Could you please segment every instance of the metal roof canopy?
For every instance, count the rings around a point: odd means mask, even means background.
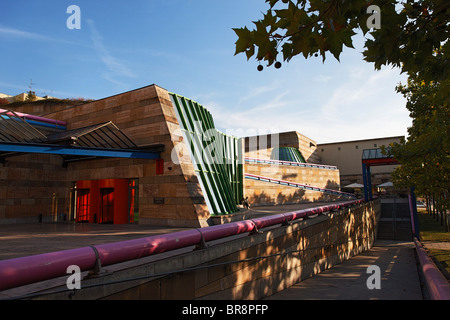
[[[0,113],[0,142],[41,142],[46,140],[47,138],[44,134],[22,119],[13,111],[5,111]]]
[[[143,159],[160,159],[160,152],[164,151],[164,145],[158,145],[139,147],[130,139],[115,125],[111,121],[103,123],[67,131],[55,133],[47,136],[21,118],[20,116],[12,111],[0,112],[0,161],[4,162],[7,157],[17,156],[28,153],[53,154],[62,156],[64,160],[64,165],[70,162],[93,159],[100,157],[109,157]]]
[[[137,145],[133,142],[113,123],[111,121],[103,123],[53,134],[47,137],[47,143],[55,143],[82,147],[105,148],[118,148],[122,149],[137,148]]]

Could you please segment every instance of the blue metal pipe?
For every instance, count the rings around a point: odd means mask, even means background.
[[[110,149],[64,146],[58,145],[42,144],[20,143],[4,142],[0,142],[0,151],[5,152],[30,153],[65,155],[83,156],[102,157],[132,158],[135,159],[159,159],[161,155],[157,152],[150,152],[142,150],[124,149]]]
[[[56,123],[49,123],[37,121],[33,120],[25,119],[24,120],[31,125],[38,126],[40,126],[62,130],[66,130],[66,127],[64,126],[59,125]]]

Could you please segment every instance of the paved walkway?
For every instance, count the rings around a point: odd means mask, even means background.
[[[135,224],[121,225],[110,225],[74,223],[69,222],[65,223],[45,223],[0,225],[0,260],[11,259],[26,256],[101,244],[138,238],[142,238],[157,235],[186,230],[191,228],[164,227],[140,225]],[[247,219],[263,216],[289,212],[324,205],[328,203],[302,203],[304,204],[271,206],[253,207],[249,210],[242,210]]]
[[[446,250],[450,250],[450,241],[445,242],[433,241],[421,241],[422,244],[425,248],[430,249]]]
[[[378,240],[372,249],[364,253],[342,263],[313,277],[298,283],[291,287],[266,299],[268,300],[423,300],[422,294],[414,251],[415,251],[414,242],[399,242]],[[377,265],[381,271],[381,289],[368,289],[367,282],[372,273],[368,274],[367,270],[370,265]]]
[[[421,300],[422,296],[414,251],[414,242],[399,242],[378,240],[372,249],[345,262],[291,287],[268,298],[274,300],[278,299],[287,300],[291,299],[300,300],[316,299],[321,300],[368,300],[372,299],[389,300]],[[187,228],[156,227],[139,225],[108,225],[67,223],[51,224],[41,224],[11,225],[0,225],[0,260],[87,246],[150,236],[161,234],[186,230]],[[257,207],[251,209],[247,214],[252,217],[277,214],[321,205],[317,203],[283,206]],[[381,273],[381,289],[368,290],[367,285],[367,279],[372,275],[367,273],[367,268],[372,265],[380,266]],[[424,242],[426,248],[435,248],[450,250],[450,242],[442,242],[438,243]]]

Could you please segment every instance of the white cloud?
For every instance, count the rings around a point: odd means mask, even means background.
[[[90,19],[87,20],[91,33],[91,38],[93,42],[94,47],[97,54],[100,59],[106,67],[108,71],[102,74],[102,78],[114,84],[118,85],[122,87],[127,87],[126,83],[116,78],[136,78],[136,75],[123,63],[111,55],[109,51],[105,46],[103,42],[103,39],[97,29],[96,29],[94,21]]]
[[[0,26],[0,34],[14,38],[21,38],[26,39],[41,40],[54,41],[54,39],[50,37],[35,33],[20,30],[12,28]]]
[[[204,106],[211,111],[217,127],[223,131],[235,132],[248,135],[266,131],[297,131],[320,143],[390,136],[405,135],[410,122],[404,99],[401,95],[395,92],[395,87],[401,78],[398,70],[386,68],[379,71],[373,71],[367,63],[364,67],[353,67],[346,76],[340,77],[341,82],[327,80],[338,77],[333,75],[322,77],[318,76],[312,79],[311,83],[304,86],[288,80],[252,88],[243,98],[238,99],[242,108],[230,108],[217,98],[204,101]],[[326,84],[316,85],[317,80],[326,81]]]
[[[32,41],[48,42],[52,42],[61,44],[65,44],[84,47],[89,47],[85,45],[80,43],[70,41],[63,39],[55,38],[47,35],[31,32],[21,30],[13,28],[8,27],[0,26],[0,35],[1,35],[7,38],[14,39],[24,39]]]

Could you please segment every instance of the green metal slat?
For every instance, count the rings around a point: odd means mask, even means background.
[[[222,198],[220,195],[220,190],[217,190],[216,186],[222,182],[216,179],[211,173],[209,166],[203,162],[206,169],[209,182],[209,185],[213,185],[213,191],[216,197],[215,198],[219,204],[221,212],[217,213],[227,212],[228,210],[226,203],[222,203]],[[192,103],[191,101],[184,101],[187,109],[189,108],[190,113],[195,121],[201,121],[204,119],[199,118],[198,114],[195,113],[198,111]],[[203,156],[207,156],[208,157],[207,161],[212,164],[214,172],[218,172],[216,167],[215,167],[214,163],[207,153],[203,152]],[[202,138],[201,144],[202,148],[202,152],[206,146]],[[219,187],[221,190],[223,187],[221,184]]]
[[[230,206],[230,202],[228,188],[229,186],[224,179],[226,177],[223,175],[222,166],[218,164],[206,153],[208,157],[208,160],[216,173],[216,174],[211,176],[211,178],[214,182],[216,186],[218,186],[220,190],[216,190],[225,197],[218,197],[218,199],[222,200],[224,205],[225,209],[222,213],[227,213],[235,211],[233,207],[234,206]],[[191,109],[196,119],[200,120],[204,123],[206,123],[206,118],[203,117],[203,113],[200,111],[205,110],[196,104],[192,103],[191,105]],[[219,150],[219,146],[221,146],[216,143],[219,141],[214,141],[207,145],[205,141],[203,141],[203,145],[204,149],[212,145],[217,150]]]
[[[192,135],[191,147],[190,149],[196,162],[197,170],[208,198],[208,201],[212,207],[216,204],[221,208],[211,208],[217,214],[236,212],[238,203],[243,193],[243,172],[241,159],[242,155],[237,154],[236,149],[243,141],[219,133],[215,128],[213,118],[211,114],[206,108],[191,100],[175,94],[171,94],[181,120],[182,125],[189,135]],[[202,152],[209,147],[213,147],[217,151],[222,153],[222,164],[212,161],[211,155]],[[214,130],[216,139],[213,141],[208,141],[200,140],[199,135],[204,134],[209,130]],[[203,155],[208,163],[198,161],[199,155]]]
[[[203,169],[199,161],[198,167],[200,171],[205,171],[207,177],[208,177],[207,182],[205,178],[205,181],[204,185],[207,189],[208,185],[212,186],[212,191],[215,196],[214,198],[219,207],[219,210],[215,209],[214,212],[226,212],[227,209],[225,205],[222,203],[220,195],[216,187],[217,184],[211,173],[209,166],[202,160],[201,163],[206,167]],[[182,98],[182,103],[185,109],[187,117],[192,129],[195,130],[194,122],[192,116],[196,116],[189,107],[189,103],[187,102],[185,98]],[[196,139],[196,145],[201,147],[203,151],[204,146],[203,141],[198,141],[198,137],[199,136],[195,135]],[[193,151],[195,154],[199,148],[195,148]],[[208,162],[211,162],[209,158],[208,157]],[[203,160],[203,156],[202,159]]]
[[[232,194],[230,194],[229,185],[229,181],[227,184],[226,177],[226,171],[223,170],[225,162],[221,165],[213,161],[212,164],[218,174],[215,176],[218,178],[221,189],[220,191],[225,193],[223,198],[227,211],[235,212],[237,208],[236,208],[234,203]],[[195,106],[192,109],[194,113],[196,118],[201,120],[203,124],[204,123],[209,124],[206,116],[203,111],[207,111],[202,107],[200,107],[196,102],[191,104]],[[218,150],[221,145],[218,140],[213,142],[216,151]],[[225,150],[220,150],[223,155]],[[210,127],[210,124],[204,127]],[[215,132],[219,132],[215,129],[214,127]],[[220,133],[219,136],[220,139]]]
[[[212,207],[211,209],[215,212],[222,210],[217,208],[216,203],[211,195],[211,193],[208,187],[207,179],[205,177],[203,172],[203,168],[199,165],[200,161],[196,161],[196,164],[199,174],[208,197],[208,201]],[[186,118],[189,122],[189,117],[186,117],[185,116],[187,110],[183,109],[178,100],[178,95],[177,97],[176,95],[174,100],[176,103],[177,108],[179,112],[179,116],[181,117],[182,124],[185,130],[189,129],[186,121]],[[191,152],[193,154],[194,160],[197,156],[197,154],[196,149],[192,143],[193,142],[190,142]],[[183,97],[180,97],[182,101],[183,107],[184,107],[183,101]],[[189,132],[186,133],[189,134]]]

